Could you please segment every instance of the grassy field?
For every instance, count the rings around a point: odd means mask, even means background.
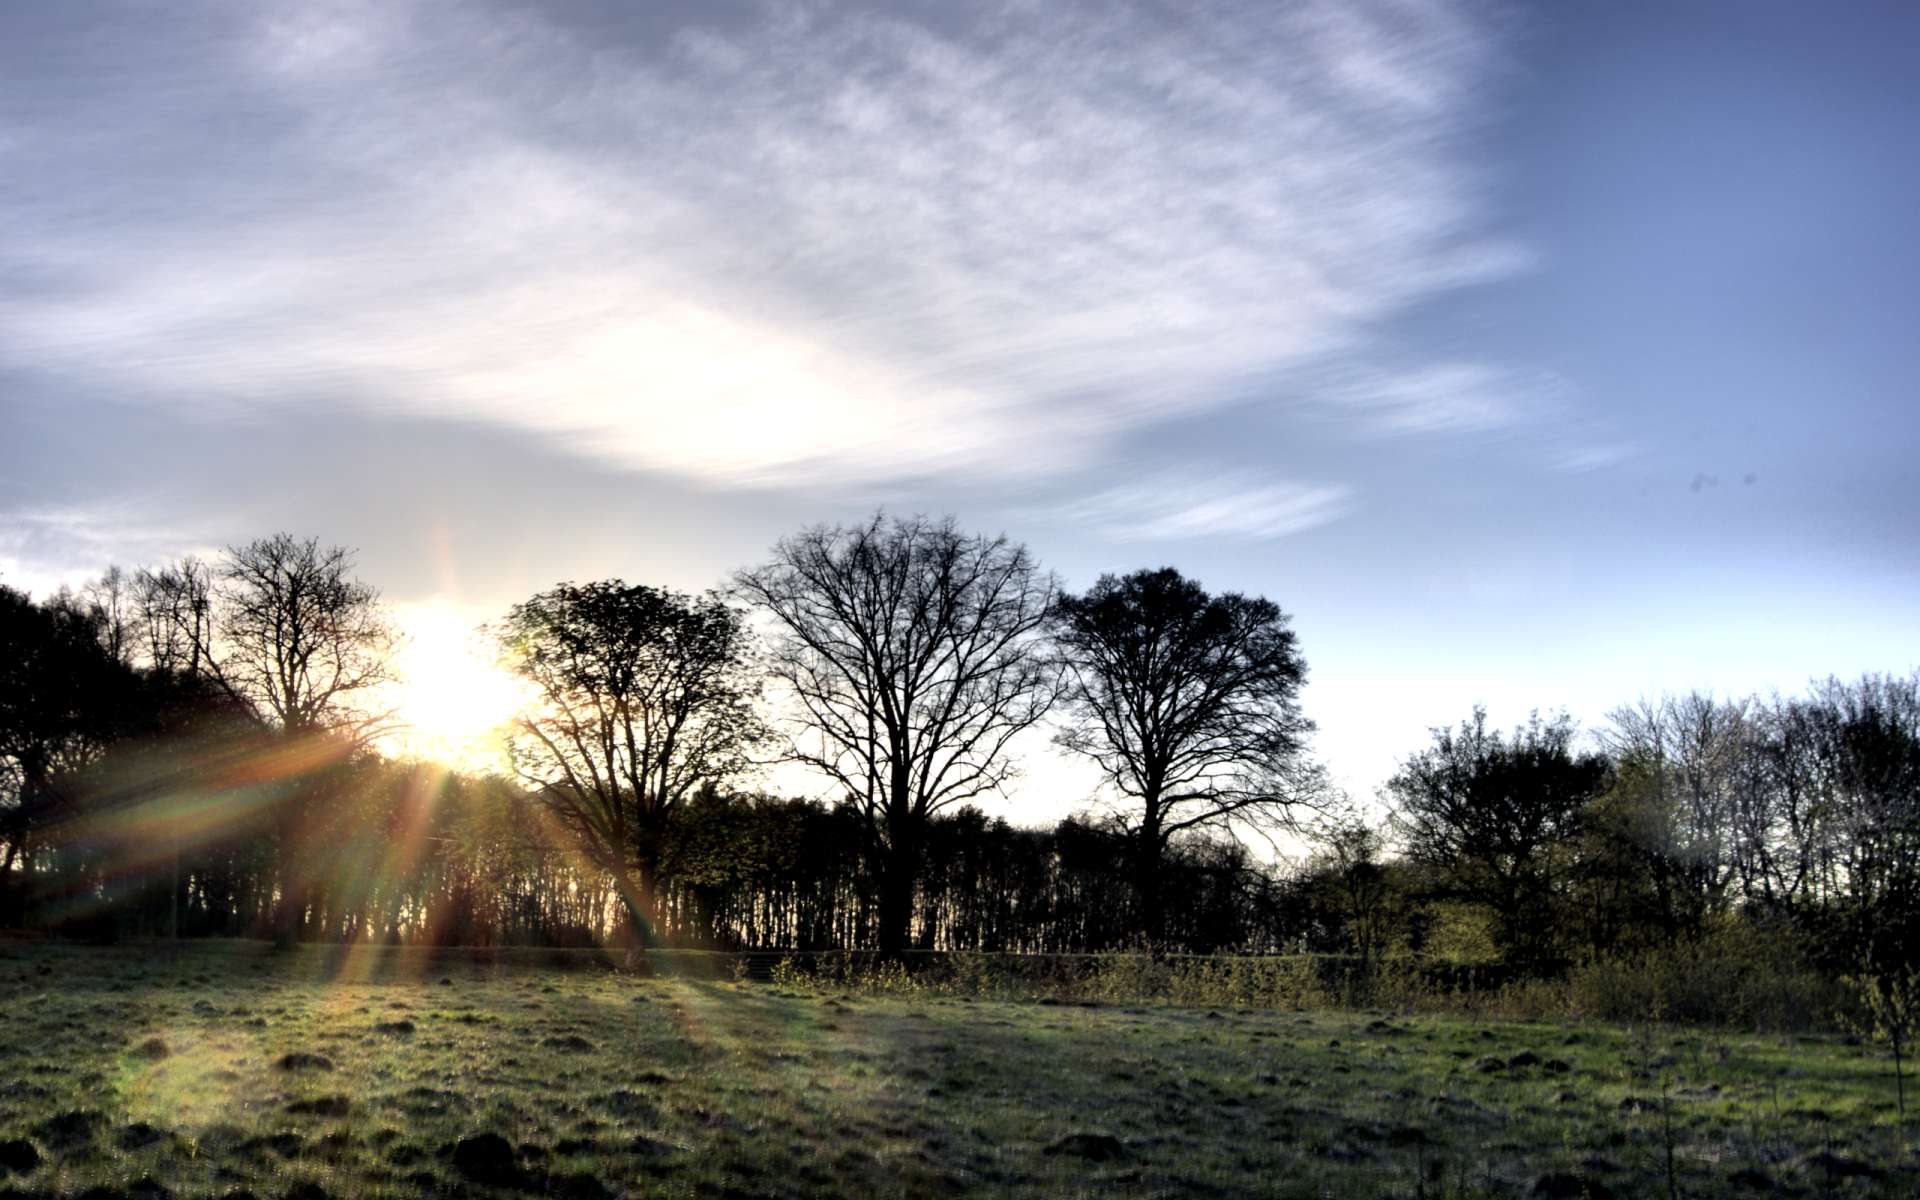
[[[97,949],[33,946],[0,947],[0,1195],[277,1197],[458,1195],[661,1196],[1799,1196],[1920,1194],[1920,1124],[1898,1124],[1890,1065],[1880,1052],[1831,1037],[1762,1038],[1677,1029],[1504,1025],[1367,1013],[1295,1013],[985,1001],[946,996],[803,991],[781,986],[310,949],[280,956],[253,944]]]

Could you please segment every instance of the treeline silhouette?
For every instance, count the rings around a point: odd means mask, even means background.
[[[111,571],[86,588],[38,600],[0,584],[0,924],[86,938],[237,936],[352,942],[1063,952],[1129,948],[1486,960],[1537,976],[1740,934],[1834,973],[1914,965],[1920,916],[1920,675],[1816,683],[1806,696],[1728,699],[1692,694],[1622,708],[1588,738],[1562,716],[1496,731],[1479,711],[1405,756],[1373,819],[1331,790],[1306,752],[1311,727],[1297,704],[1306,666],[1285,614],[1267,599],[1209,592],[1170,568],[1103,577],[1084,594],[1066,593],[1019,545],[936,521],[880,517],[800,532],[722,591],[698,597],[618,580],[559,585],[514,606],[488,633],[533,697],[510,731],[511,774],[483,778],[380,754],[396,633],[346,551],[282,534],[230,549],[220,560]],[[1050,829],[1015,828],[973,804],[1010,783],[1014,739],[1043,725],[1104,777],[1103,803]],[[832,783],[832,803],[754,793],[753,768],[770,761],[801,762]],[[1246,846],[1282,835],[1302,853],[1268,862]]]

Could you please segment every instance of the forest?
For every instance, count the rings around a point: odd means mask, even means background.
[[[394,715],[379,706],[400,635],[348,550],[281,533],[199,559],[111,570],[86,587],[38,598],[0,586],[0,926],[84,940],[226,937],[341,943],[657,947],[808,951],[1329,955],[1367,971],[1387,963],[1485,964],[1507,980],[1667,958],[1688,947],[1744,947],[1753,971],[1911,980],[1920,918],[1920,673],[1815,681],[1796,696],[1719,697],[1705,691],[1625,703],[1594,729],[1548,714],[1502,731],[1477,709],[1410,748],[1371,805],[1338,794],[1312,758],[1303,647],[1273,600],[1208,590],[1170,567],[1107,576],[1075,595],[1018,544],[933,519],[878,516],[860,524],[802,529],[714,591],[699,596],[618,580],[559,584],[514,606],[483,633],[531,698],[503,734],[511,770],[482,776],[382,753]],[[1012,789],[1020,738],[1045,738],[1098,767],[1104,791],[1054,828],[1016,828],[980,806]],[[772,763],[799,763],[825,782],[824,799],[771,796],[753,785]]]

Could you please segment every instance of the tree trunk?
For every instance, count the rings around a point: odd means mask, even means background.
[[[1160,949],[1165,927],[1162,887],[1162,842],[1159,817],[1149,805],[1149,816],[1136,835],[1135,856],[1135,891],[1139,931],[1151,949]]]
[[[634,939],[630,954],[642,953],[657,946],[658,938],[650,916],[646,890],[647,879],[643,876],[636,879],[636,872],[630,869],[624,861],[616,858],[611,867],[611,873],[616,891],[628,916]]]
[[[917,881],[918,849],[917,832],[909,815],[889,820],[889,834],[880,884],[879,911],[879,949],[887,958],[899,958],[910,945],[912,913]]]
[[[300,824],[296,797],[290,796],[283,800],[283,808],[277,820],[276,870],[279,893],[273,923],[275,949],[285,950],[292,948],[298,940],[300,919],[305,906],[305,887],[299,860]]]

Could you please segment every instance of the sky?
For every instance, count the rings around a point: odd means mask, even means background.
[[[282,530],[348,546],[414,634],[419,695],[493,694],[483,668],[461,660],[464,631],[553,582],[611,577],[700,591],[806,524],[924,511],[1024,542],[1075,590],[1106,572],[1173,564],[1210,588],[1267,595],[1290,613],[1310,672],[1302,700],[1332,775],[1363,801],[1428,734],[1483,703],[1500,724],[1563,708],[1590,727],[1614,706],[1665,691],[1796,692],[1812,677],[1920,668],[1920,70],[1920,8],[1909,4],[1470,2],[914,5],[318,2],[179,4],[0,6],[0,582],[34,591]],[[987,807],[1038,822],[1081,806],[1092,780],[1033,741],[1025,782]]]

